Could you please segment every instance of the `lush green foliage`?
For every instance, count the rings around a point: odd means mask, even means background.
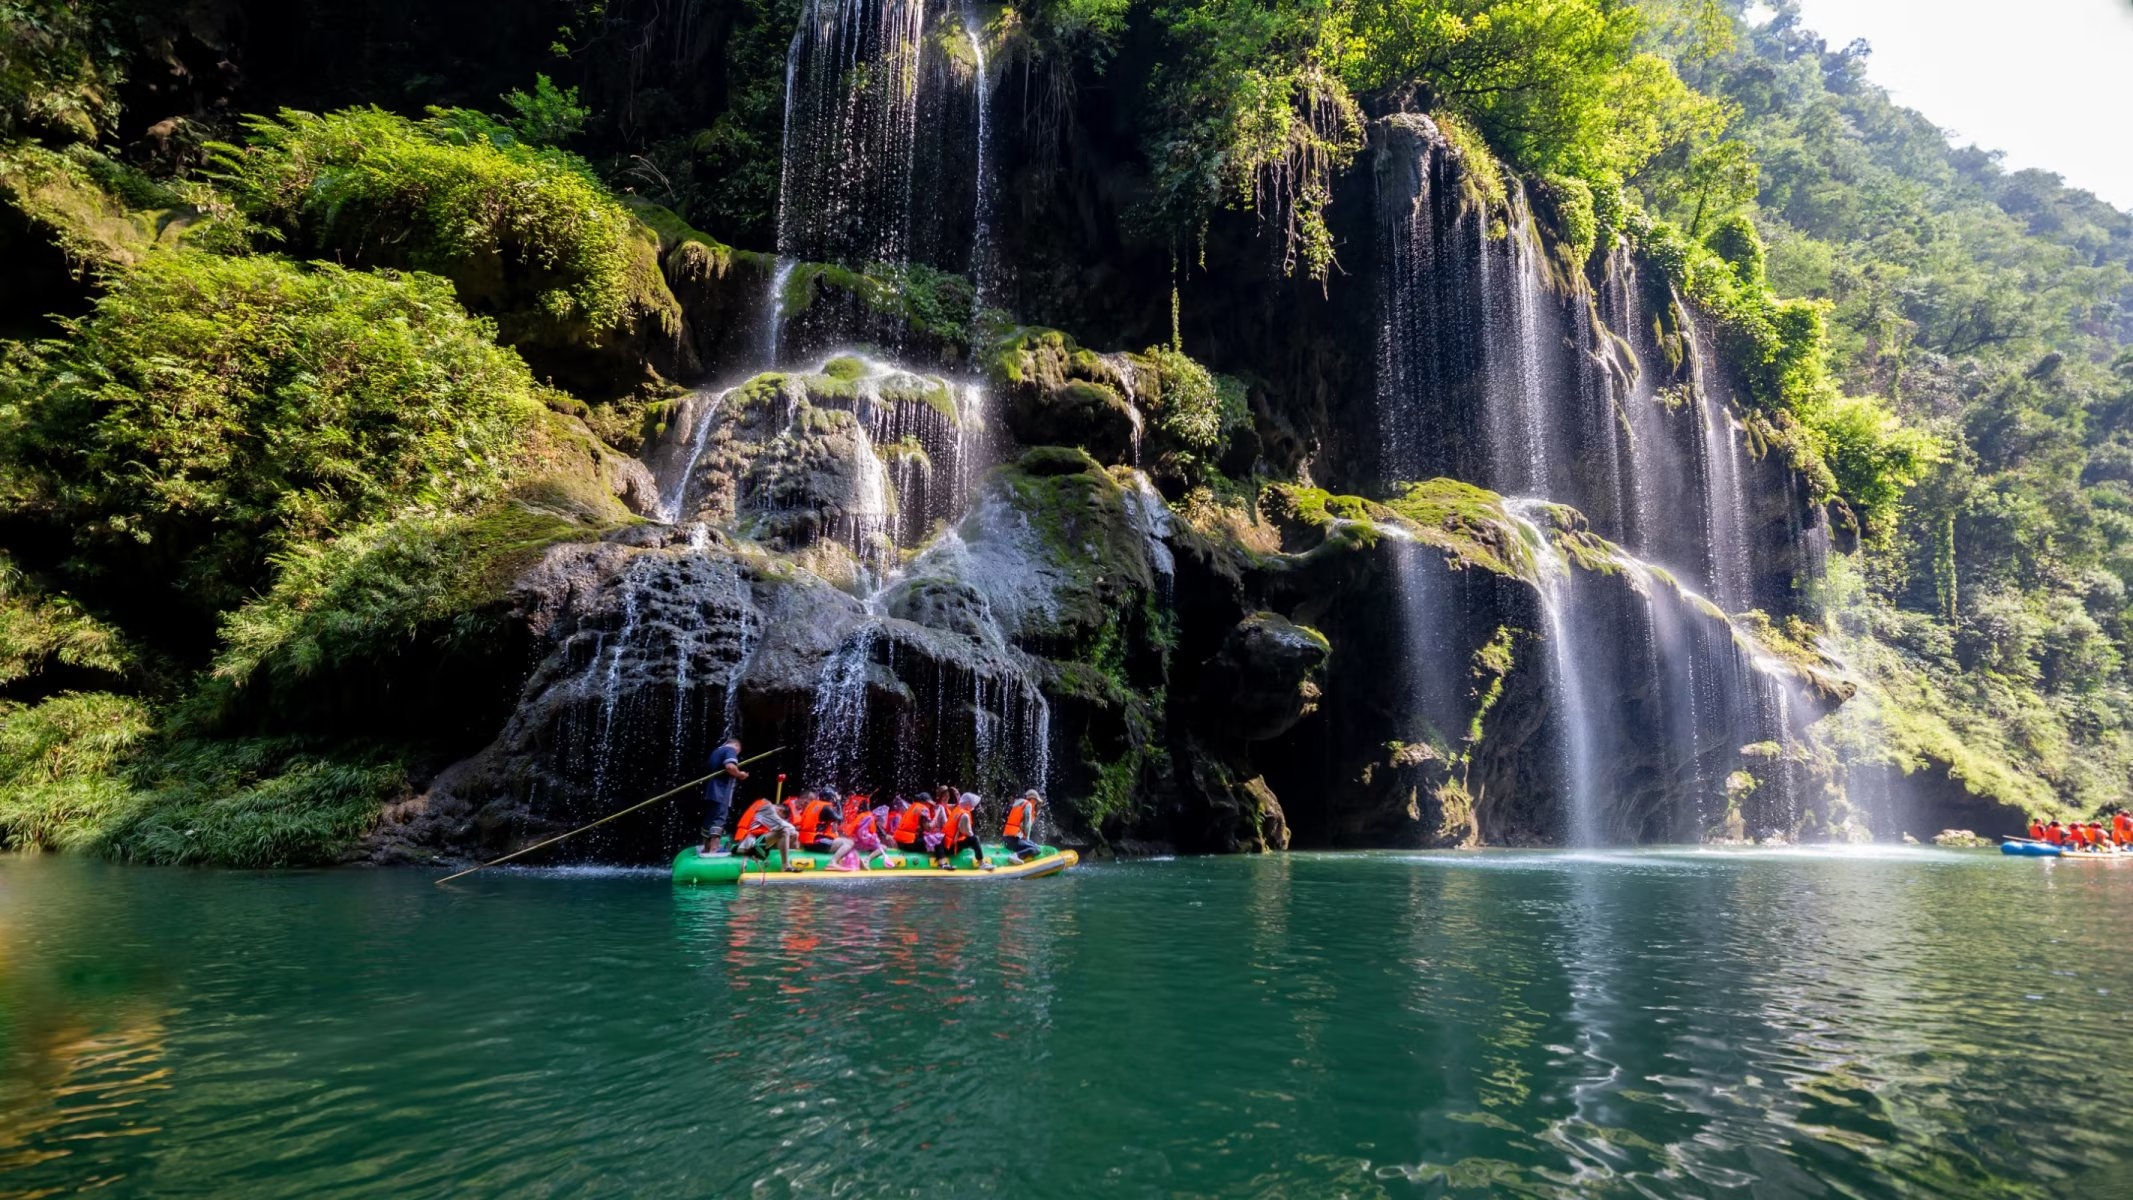
[[[485,322],[467,316],[440,278],[296,267],[275,258],[235,258],[171,250],[117,277],[89,316],[71,324],[69,339],[47,345],[0,378],[0,447],[34,503],[68,525],[93,559],[166,574],[207,607],[230,605],[258,583],[265,556],[303,540],[325,537],[408,505],[454,505],[494,489],[536,404],[531,377],[515,355],[492,344]]]
[[[93,0],[0,0],[0,140],[21,136],[35,136],[57,141],[92,141],[114,127],[119,109],[117,92],[124,75],[108,14]]]
[[[388,657],[432,629],[444,640],[468,639],[494,631],[485,608],[499,598],[511,579],[557,539],[584,532],[583,525],[512,503],[475,514],[415,515],[351,531],[330,541],[300,543],[275,558],[275,582],[266,593],[224,616],[222,647],[212,670],[217,677],[241,685],[266,670],[285,683],[297,683],[318,672]]]
[[[1664,58],[1641,47],[1646,21],[1637,6],[1603,0],[1177,0],[1156,9],[1167,40],[1175,47],[1156,76],[1157,118],[1149,137],[1161,213],[1188,226],[1223,200],[1263,212],[1283,227],[1285,266],[1323,280],[1333,265],[1333,246],[1323,218],[1333,176],[1348,165],[1361,143],[1360,97],[1420,96],[1421,101],[1446,117],[1470,121],[1494,150],[1520,169],[1555,177],[1559,193],[1614,189],[1668,151],[1706,144],[1723,127],[1723,106],[1687,87]]]
[[[1361,142],[1360,109],[1337,73],[1344,13],[1325,3],[1264,4],[1256,0],[1192,0],[1158,9],[1168,36],[1182,51],[1159,69],[1156,82],[1161,118],[1149,141],[1158,187],[1157,207],[1170,222],[1190,226],[1216,203],[1225,201],[1258,211],[1282,226],[1285,270],[1302,265],[1313,278],[1325,279],[1333,263],[1332,239],[1324,220],[1333,176],[1352,160]]]
[[[582,131],[591,112],[579,102],[578,88],[557,88],[547,74],[537,74],[535,86],[531,92],[515,89],[502,97],[514,115],[509,123],[519,139],[531,145],[560,146]]]
[[[308,865],[335,861],[349,844],[376,823],[380,805],[407,789],[406,769],[388,753],[322,747],[290,737],[178,741],[133,768],[134,795],[94,833],[104,848],[124,858],[155,863],[256,867]]]
[[[152,718],[146,705],[137,699],[102,693],[63,693],[33,706],[0,699],[0,847],[94,848],[103,828],[132,798],[119,772],[129,755],[151,730]]]
[[[1628,179],[1663,151],[1713,135],[1723,122],[1719,105],[1685,86],[1665,59],[1639,48],[1646,18],[1637,6],[1612,0],[1358,0],[1342,73],[1357,91],[1373,92],[1420,84],[1433,104],[1471,118],[1494,148],[1521,169],[1602,182]]]
[[[47,595],[32,585],[5,552],[0,552],[0,688],[36,676],[53,664],[119,676],[133,666],[134,654],[119,631],[88,613],[71,597]]]
[[[1703,237],[1675,236],[1692,273],[1774,399],[1798,413],[1805,440],[1827,460],[1839,488],[1870,516],[1863,580],[1834,596],[1854,661],[1885,698],[1880,719],[1901,752],[1955,764],[1962,779],[2018,804],[2050,792],[2081,809],[2123,800],[2133,761],[2133,680],[2126,668],[2133,541],[2133,325],[2133,219],[2039,171],[2006,172],[1980,150],[1955,148],[1919,114],[1898,107],[1868,79],[1863,47],[1831,48],[1802,27],[1790,2],[1760,26],[1746,21],[1741,4],[1653,3],[1682,76],[1733,107],[1731,166],[1713,184],[1653,197],[1656,208]],[[1832,386],[1888,398],[1880,403],[1841,397]],[[1754,293],[1803,298],[1767,306]],[[1938,447],[1921,446],[1918,429],[1938,435]],[[1744,218],[1760,235],[1752,245],[1741,235]]]
[[[247,144],[216,147],[220,186],[254,219],[283,233],[305,251],[363,264],[430,271],[451,278],[469,306],[527,315],[595,334],[622,327],[632,319],[633,267],[644,250],[629,213],[594,179],[585,163],[557,149],[529,145],[493,119],[463,110],[438,111],[419,122],[372,108],[358,108],[322,115],[291,111],[249,122]],[[540,119],[552,123],[564,118],[545,111]]]

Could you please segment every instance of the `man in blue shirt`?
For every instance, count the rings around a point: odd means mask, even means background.
[[[705,788],[706,809],[701,854],[710,855],[719,852],[719,847],[733,796],[736,782],[748,778],[748,774],[739,767],[741,744],[738,738],[728,738],[712,752],[708,764],[713,774]]]

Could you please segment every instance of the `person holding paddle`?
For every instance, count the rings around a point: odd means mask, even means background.
[[[706,783],[704,792],[705,812],[701,855],[721,854],[720,843],[733,798],[736,783],[748,779],[748,773],[740,768],[741,741],[736,737],[728,737],[711,754],[708,765],[713,774]]]

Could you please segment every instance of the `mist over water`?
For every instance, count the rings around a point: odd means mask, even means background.
[[[442,891],[414,873],[206,874],[0,858],[0,1195],[104,1185],[108,1195],[1225,1195],[1480,1196],[2115,1196],[2133,1121],[2133,1050],[2111,1032],[2133,1015],[2133,895],[2124,866],[1898,849],[1301,855],[1099,865],[1024,886],[676,891],[659,875],[589,871],[488,873]]]

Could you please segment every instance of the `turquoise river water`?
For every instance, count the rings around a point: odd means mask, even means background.
[[[2133,864],[2039,862],[1964,851],[1828,851],[1302,855],[1089,865],[1061,878],[992,885],[675,890],[660,873],[495,871],[440,889],[415,872],[206,873],[0,856],[0,1196],[498,1196],[2132,1196]]]

